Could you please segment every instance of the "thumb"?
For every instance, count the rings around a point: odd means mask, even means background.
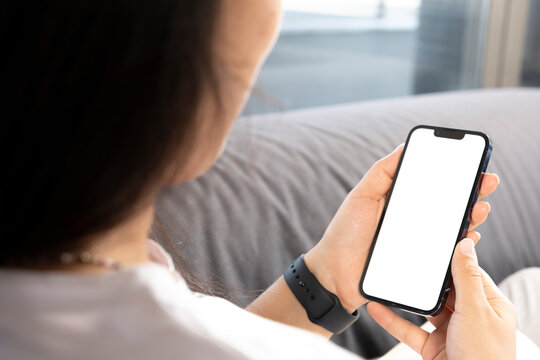
[[[360,197],[364,196],[370,198],[374,198],[378,200],[386,195],[390,188],[393,180],[398,163],[402,154],[403,145],[400,145],[390,154],[384,158],[376,162],[365,175],[357,186],[352,190],[351,194],[356,197]]]
[[[474,311],[480,308],[486,304],[487,300],[483,290],[482,275],[478,262],[474,246],[473,239],[466,238],[459,242],[456,247],[452,261],[452,276],[456,295],[455,310],[462,312]]]

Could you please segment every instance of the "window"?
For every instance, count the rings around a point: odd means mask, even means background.
[[[540,0],[532,0],[530,3],[528,26],[523,63],[522,82],[523,86],[540,86],[540,28],[538,20],[540,17]]]
[[[511,45],[520,42],[519,33],[512,27],[524,25],[523,15],[526,11],[516,1],[505,0],[284,0],[285,11],[282,29],[276,45],[262,70],[256,86],[255,94],[248,102],[245,114],[279,111],[374,99],[443,91],[518,84],[522,73],[515,68],[516,61],[493,61],[502,58],[512,59],[519,55]],[[540,62],[535,58],[535,67]]]

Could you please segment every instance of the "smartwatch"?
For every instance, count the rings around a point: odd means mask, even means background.
[[[315,324],[324,328],[332,333],[339,334],[355,322],[359,317],[358,309],[351,314],[343,308],[337,296],[325,289],[307,267],[304,261],[304,256],[302,253],[284,272],[284,277],[289,287],[297,299],[304,308],[310,321]]]

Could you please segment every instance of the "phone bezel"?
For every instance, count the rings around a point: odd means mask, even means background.
[[[406,142],[396,169],[395,175],[393,180],[380,218],[377,227],[364,268],[360,282],[359,289],[362,296],[368,300],[376,301],[385,305],[399,308],[406,311],[422,315],[433,316],[441,312],[444,306],[450,285],[451,275],[451,264],[453,252],[448,265],[446,274],[442,284],[441,290],[435,307],[429,310],[423,310],[370,295],[364,292],[363,287],[364,279],[383,223],[387,208],[391,200],[393,189],[398,178],[400,169],[411,137],[414,132],[419,129],[427,129],[434,130],[434,136],[453,138],[459,141],[458,134],[463,138],[468,134],[479,136],[485,140],[485,146],[465,211],[463,217],[455,244],[454,249],[458,242],[464,238],[467,234],[470,221],[470,213],[478,197],[482,177],[487,169],[493,147],[491,140],[486,134],[476,131],[426,125],[419,125],[412,128],[407,137]]]

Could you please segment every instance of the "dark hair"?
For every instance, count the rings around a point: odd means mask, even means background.
[[[0,263],[21,257],[48,255],[80,248],[89,236],[103,232],[134,214],[169,169],[172,162],[177,161],[179,169],[190,150],[190,140],[198,126],[197,111],[204,91],[215,79],[213,49],[214,26],[217,20],[219,0],[73,0],[24,1],[13,0],[0,2],[0,37],[3,45],[0,60],[0,78],[3,95],[0,111],[0,144],[2,175],[1,195],[2,243]]]

